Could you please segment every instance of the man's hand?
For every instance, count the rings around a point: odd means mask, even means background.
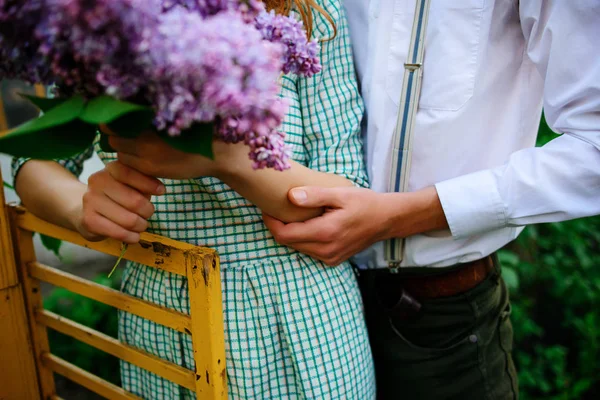
[[[350,187],[333,188],[305,187],[291,190],[289,194],[290,201],[299,206],[310,208],[325,207],[327,211],[323,215],[304,222],[285,224],[267,215],[263,215],[265,223],[279,243],[286,245],[320,260],[331,266],[337,265],[374,243],[387,238],[389,228],[384,206],[384,196],[370,190]]]
[[[128,243],[137,243],[140,238],[140,233],[147,229],[147,221],[153,214],[155,210],[150,200],[151,195],[161,195],[165,193],[165,187],[159,180],[145,175],[117,161],[107,164],[104,169],[90,176],[80,209],[75,212],[72,224],[87,240],[100,240],[109,237]]]
[[[394,237],[406,237],[414,234],[447,228],[447,223],[435,188],[429,188],[413,193],[377,193],[368,189],[350,188],[333,188],[303,187],[292,189],[289,194],[290,200],[298,206],[311,208],[325,207],[326,211],[323,215],[305,222],[285,224],[267,215],[263,216],[265,223],[279,243],[286,245],[322,261],[331,266],[338,265],[376,242]]]

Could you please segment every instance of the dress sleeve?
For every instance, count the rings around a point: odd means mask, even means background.
[[[91,158],[94,152],[94,146],[91,146],[83,152],[76,155],[72,157],[64,159],[60,159],[54,160],[58,163],[73,174],[74,176],[79,177],[83,170],[83,165],[85,161]],[[13,182],[15,182],[17,175],[22,167],[25,163],[31,160],[30,158],[13,158],[12,163],[12,174]]]
[[[324,68],[321,72],[310,78],[300,78],[297,82],[304,133],[304,144],[309,168],[346,177],[358,186],[369,186],[365,170],[360,132],[363,113],[363,103],[359,93],[354,69],[347,23],[343,8],[339,1],[319,1],[320,5],[329,13],[335,23],[337,33],[334,38],[334,28],[324,15],[314,12],[314,37],[325,40],[321,42],[321,62]]]
[[[74,176],[79,177],[83,170],[83,165],[85,161],[92,157],[94,150],[94,146],[91,146],[81,153],[69,158],[54,160],[74,175]],[[16,178],[20,170],[25,163],[31,160],[31,158],[13,158],[12,163],[12,174],[13,182],[16,182]],[[46,89],[46,94],[49,98],[53,96],[53,91],[51,86]]]

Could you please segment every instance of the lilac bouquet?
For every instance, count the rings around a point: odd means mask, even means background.
[[[0,137],[0,151],[15,155],[49,159],[69,156],[85,149],[94,139],[100,123],[125,136],[134,136],[152,127],[173,147],[210,156],[212,135],[232,143],[245,142],[255,168],[288,168],[289,153],[284,143],[284,135],[278,130],[287,110],[287,104],[279,96],[278,80],[283,72],[310,76],[320,71],[318,43],[307,40],[302,23],[290,17],[268,13],[260,0],[0,0],[0,78],[12,78],[55,86],[59,96],[52,99],[30,98],[44,113],[38,118],[28,122]],[[102,140],[103,149],[108,150],[107,142]]]

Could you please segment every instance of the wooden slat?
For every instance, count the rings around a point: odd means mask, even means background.
[[[129,246],[124,258],[139,263],[181,275],[185,275],[185,261],[190,251],[196,254],[211,255],[216,254],[214,250],[180,242],[157,235],[142,232],[140,243]],[[14,211],[17,215],[17,223],[20,228],[39,233],[111,255],[118,256],[121,252],[121,242],[113,239],[108,239],[98,242],[91,242],[86,240],[77,233],[64,228],[53,225],[36,217],[22,207],[14,206]]]
[[[191,334],[191,318],[187,315],[122,293],[118,291],[101,285],[54,268],[36,262],[29,265],[29,272],[31,276],[42,281],[47,282],[53,285],[62,287],[71,291],[155,322],[183,333]]]
[[[39,399],[39,385],[37,374],[35,354],[33,349],[22,288],[20,281],[14,252],[11,225],[5,204],[4,189],[0,187],[0,399],[18,398],[23,399]],[[3,179],[0,170],[0,186]]]
[[[29,328],[21,285],[8,288],[0,289],[0,399],[36,400],[40,398],[40,394],[33,348],[30,338]]]
[[[90,328],[46,310],[36,312],[36,320],[40,323],[50,328],[67,335],[125,361],[136,365],[188,389],[195,391],[195,377],[194,372],[169,362],[143,351],[122,343],[116,339]]]
[[[0,91],[0,135],[1,137],[4,133],[5,135],[8,128],[8,122],[6,116],[3,99],[2,100],[1,90]],[[0,84],[0,89],[1,89],[1,85]]]
[[[11,287],[17,285],[19,282],[17,271],[18,271],[15,261],[13,247],[12,235],[9,216],[5,204],[4,188],[2,186],[0,193],[0,277],[0,289]],[[0,186],[3,185],[3,180],[2,173],[0,170]]]
[[[219,260],[218,256],[207,256],[199,254],[194,257],[190,257],[186,266],[187,270],[191,314],[192,320],[192,336],[194,357],[196,368],[196,392],[199,399],[227,399],[227,387],[225,361],[224,324],[223,320]]]
[[[18,249],[17,254],[23,285],[32,340],[37,361],[38,378],[42,397],[44,399],[56,394],[53,373],[47,367],[46,369],[41,361],[42,354],[49,352],[49,345],[46,328],[42,325],[36,322],[35,317],[36,310],[43,309],[43,300],[41,294],[41,290],[38,281],[30,277],[27,273],[27,265],[36,261],[32,232],[27,231],[17,228],[14,222],[14,214],[11,213],[11,223]]]
[[[35,84],[34,87],[35,95],[39,97],[46,97],[47,93],[46,88],[41,84]]]
[[[119,387],[96,376],[50,353],[45,353],[42,357],[44,362],[51,370],[88,389],[108,399],[123,400],[141,400],[141,398],[130,393]],[[51,398],[59,399],[58,395]]]

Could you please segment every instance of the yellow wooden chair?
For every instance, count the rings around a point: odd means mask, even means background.
[[[121,243],[110,239],[99,242],[89,242],[76,233],[41,220],[22,207],[5,205],[4,191],[0,191],[0,308],[0,399],[58,399],[52,374],[57,373],[109,399],[137,399],[140,398],[52,354],[49,347],[47,329],[55,330],[128,362],[136,365],[195,392],[198,399],[227,399],[223,318],[218,254],[214,250],[199,247],[151,234],[144,233],[139,244],[130,246],[123,258],[187,277],[188,281],[191,315],[183,314],[125,294],[37,262],[32,237],[35,232],[114,256],[121,254]],[[196,369],[192,371],[125,344],[111,337],[44,309],[39,282],[46,282],[139,316],[192,336]]]

